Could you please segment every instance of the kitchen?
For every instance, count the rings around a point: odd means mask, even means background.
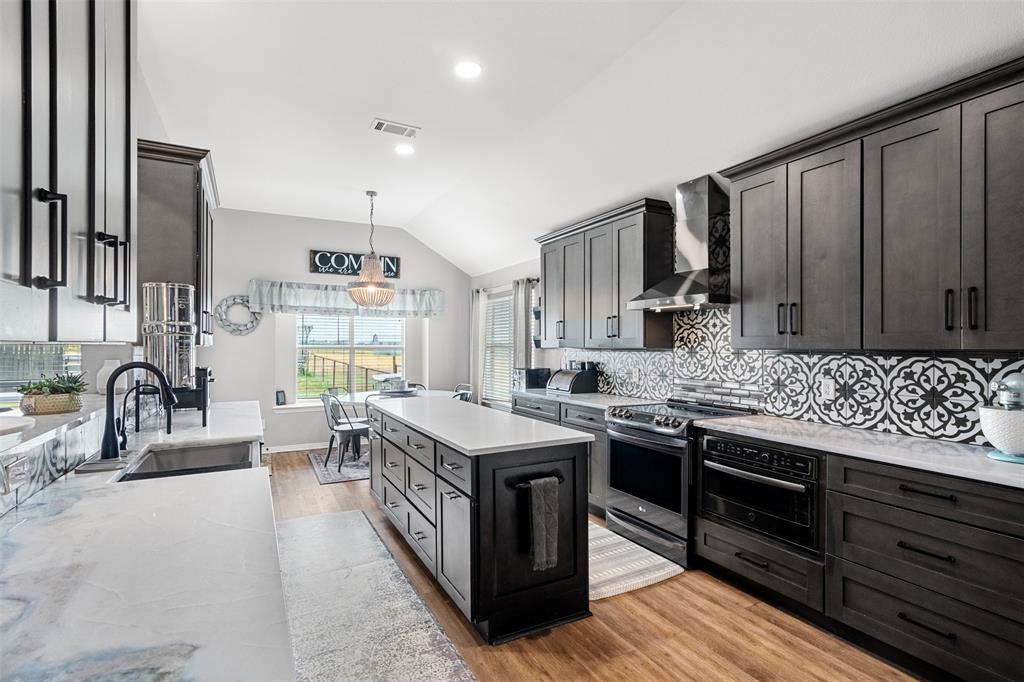
[[[1024,7],[1019,3],[245,3],[103,0],[80,2],[0,2],[3,39],[0,298],[0,652],[0,679],[396,679],[764,679],[1024,679],[1024,453],[1024,296],[1016,284],[1024,233]]]

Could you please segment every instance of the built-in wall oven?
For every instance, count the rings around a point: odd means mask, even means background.
[[[699,481],[701,515],[727,521],[813,552],[820,552],[823,544],[821,517],[823,495],[821,489],[821,459],[816,455],[769,447],[750,442],[709,436],[703,436]]]

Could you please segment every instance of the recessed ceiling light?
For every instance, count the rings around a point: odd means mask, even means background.
[[[463,61],[456,64],[454,70],[457,76],[464,79],[473,79],[478,77],[481,73],[482,69],[479,64],[471,61]]]
[[[404,144],[400,144],[395,146],[395,151],[398,155],[403,156],[410,156],[414,154],[415,150],[412,145]]]

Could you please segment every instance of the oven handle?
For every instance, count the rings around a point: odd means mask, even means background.
[[[685,437],[664,436],[675,441],[674,443],[656,442],[621,432],[616,430],[605,429],[609,439],[625,442],[649,449],[656,450],[670,454],[678,454],[678,448],[683,447],[689,447],[693,442],[693,438]]]
[[[712,461],[704,460],[703,465],[708,468],[727,474],[753,481],[780,488],[801,493],[806,492],[806,486],[802,484],[778,479],[726,466]]]

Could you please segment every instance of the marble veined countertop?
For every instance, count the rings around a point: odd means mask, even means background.
[[[0,436],[0,453],[22,443],[29,446],[36,442],[40,444],[60,435],[64,432],[80,425],[89,419],[96,418],[99,413],[104,411],[105,403],[105,397],[97,394],[82,394],[81,399],[83,407],[79,412],[40,416],[30,415],[35,420],[35,424],[28,429],[17,433]],[[4,414],[13,415],[20,415],[21,411],[16,410]],[[122,396],[118,396],[117,404],[119,407]]]
[[[1024,465],[992,460],[986,456],[993,448],[844,427],[826,425],[762,415],[696,420],[693,425],[707,430],[764,439],[770,441],[916,469],[1024,489]]]
[[[279,563],[268,471],[259,468],[127,482],[111,482],[120,472],[66,474],[0,519],[0,679],[108,679],[293,680],[294,670]],[[150,431],[130,435],[130,459],[150,445],[252,441],[263,436],[258,403],[213,403],[208,428],[198,425],[199,413],[176,413],[174,434]]]
[[[576,430],[449,398],[425,397],[413,400],[396,398],[377,399],[372,402],[375,408],[404,422],[426,435],[462,453],[471,456],[594,441],[593,435]]]
[[[549,392],[544,388],[513,391],[514,395],[539,398],[582,407],[588,407],[596,409],[605,409],[609,407],[627,406],[643,404],[649,404],[663,401],[601,393],[587,393],[565,394],[553,392]]]

